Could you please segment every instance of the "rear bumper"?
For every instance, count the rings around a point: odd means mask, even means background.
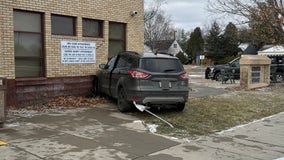
[[[153,104],[174,104],[187,102],[185,101],[187,100],[183,97],[145,97],[142,101],[143,104],[150,104],[148,103]]]
[[[171,104],[175,104],[184,103],[188,101],[188,91],[172,92],[166,92],[168,93],[162,92],[145,92],[138,91],[134,92],[127,92],[129,93],[128,96],[127,95],[129,101],[133,101],[134,97],[135,97],[136,100],[135,100],[137,104],[144,104],[161,105],[166,104],[164,105]]]

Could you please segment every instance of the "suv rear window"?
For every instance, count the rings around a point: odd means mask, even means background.
[[[184,70],[182,65],[178,59],[174,59],[160,58],[143,58],[145,59],[141,59],[141,69],[151,72],[173,73],[182,72]]]

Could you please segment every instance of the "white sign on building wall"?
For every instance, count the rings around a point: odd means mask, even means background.
[[[96,43],[94,42],[89,42],[71,41],[61,41],[61,63],[66,64],[72,64],[91,63],[95,63],[96,61]]]

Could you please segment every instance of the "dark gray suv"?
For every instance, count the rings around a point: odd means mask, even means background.
[[[133,100],[138,104],[142,104],[151,107],[158,107],[175,106],[179,111],[183,110],[188,99],[188,77],[179,59],[173,56],[159,53],[145,53],[139,54],[134,52],[124,51],[126,52],[121,52],[116,56],[112,57],[107,64],[99,64],[100,69],[97,74],[97,78],[94,84],[94,94],[98,95],[105,94],[118,100],[117,101],[119,111],[124,112],[134,109]]]

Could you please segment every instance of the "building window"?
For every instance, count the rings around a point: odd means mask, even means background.
[[[83,36],[86,37],[95,37],[102,38],[103,36],[103,21],[99,20],[89,19],[83,18],[82,22],[83,28]]]
[[[126,48],[126,24],[122,23],[110,22],[109,25],[109,53],[109,57],[113,57],[113,56],[118,54],[120,51],[124,51]]]
[[[51,17],[51,26],[52,34],[57,35],[66,35],[75,36],[76,34],[76,29],[75,31],[76,25],[76,18],[74,17],[68,16],[56,15],[52,14]]]
[[[174,44],[174,48],[177,48],[177,44]]]
[[[40,77],[44,76],[44,63],[43,44],[42,21],[42,14],[40,13],[15,10],[14,10],[13,14],[14,34],[15,68],[15,74],[16,78],[23,77]]]

